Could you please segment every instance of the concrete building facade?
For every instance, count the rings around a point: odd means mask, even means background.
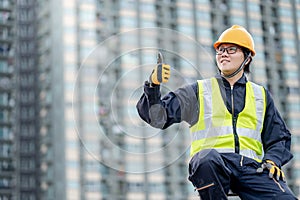
[[[2,169],[8,171],[0,175],[0,180],[15,180],[14,193],[21,199],[66,199],[71,200],[122,199],[133,200],[194,199],[198,198],[187,178],[188,174],[189,147],[190,137],[187,123],[177,124],[163,131],[152,128],[141,120],[136,111],[135,105],[143,90],[142,85],[147,80],[156,61],[157,50],[162,51],[166,63],[172,65],[172,75],[169,83],[162,86],[162,94],[199,79],[209,77],[217,73],[212,45],[221,32],[233,24],[238,24],[247,28],[253,35],[257,53],[251,67],[250,79],[263,85],[270,90],[278,107],[292,134],[292,148],[295,158],[285,169],[292,189],[298,196],[300,192],[300,150],[297,145],[300,140],[300,88],[300,49],[299,44],[300,28],[300,4],[299,0],[253,1],[231,0],[191,0],[187,1],[171,0],[166,1],[156,0],[111,0],[78,0],[40,0],[20,1],[13,5],[16,11],[15,28],[17,33],[16,48],[16,59],[17,89],[3,89],[2,80],[11,81],[11,65],[8,50],[11,46],[10,31],[13,21],[7,20],[7,13],[11,12],[9,1],[1,1],[0,10],[4,23],[0,23],[1,66],[0,111],[1,150],[3,155],[11,148],[16,148],[16,162],[9,170],[4,167],[13,162],[14,155],[0,158]],[[16,125],[10,124],[8,118],[13,111],[10,101],[12,91],[16,91]],[[16,144],[11,141],[10,136],[17,136]],[[0,195],[7,195],[1,187]],[[16,168],[16,179],[12,177]]]

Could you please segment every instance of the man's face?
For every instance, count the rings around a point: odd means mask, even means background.
[[[221,44],[216,50],[216,57],[217,65],[223,75],[229,75],[236,71],[240,66],[244,60],[244,55],[242,50],[239,46],[232,44]]]

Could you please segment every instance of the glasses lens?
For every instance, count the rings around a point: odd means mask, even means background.
[[[216,54],[219,55],[223,54],[225,50],[225,48],[218,48],[220,49],[216,49]]]
[[[236,53],[237,49],[237,47],[228,47],[227,50],[228,55],[229,54],[233,54]]]
[[[233,54],[236,53],[236,52],[238,48],[239,47],[237,47],[231,46],[233,47],[222,48],[216,49],[216,54],[219,55],[223,54],[225,51],[229,54]]]

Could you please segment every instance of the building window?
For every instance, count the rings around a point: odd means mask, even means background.
[[[6,93],[0,93],[0,105],[8,105],[8,94]]]
[[[77,181],[73,180],[68,180],[67,184],[68,186],[68,188],[77,189],[79,189],[79,183]]]
[[[294,119],[290,119],[289,122],[289,127],[293,129],[299,129],[300,127],[300,120]]]
[[[0,200],[11,200],[12,199],[10,194],[0,194]]]
[[[21,181],[20,181],[22,189],[23,188],[32,188],[36,186],[34,176],[30,175],[21,175]]]
[[[20,148],[21,152],[28,153],[34,153],[35,151],[35,146],[33,142],[31,141],[21,141]]]
[[[21,199],[26,200],[35,200],[36,199],[34,194],[28,193],[21,193]]]
[[[0,47],[0,55],[4,56],[8,56],[8,55],[10,51],[10,45],[8,44],[1,44]]]
[[[12,152],[11,149],[12,147],[10,145],[6,144],[0,144],[0,155],[4,157],[8,157],[11,156]]]
[[[14,169],[13,164],[12,166],[12,162],[4,160],[0,161],[0,170],[3,171],[13,171]]]
[[[88,191],[92,192],[96,192],[100,190],[100,183],[97,181],[87,181],[85,184],[85,189]]]
[[[154,193],[161,193],[165,191],[165,187],[163,183],[150,183],[149,186],[150,187],[149,190]]]
[[[0,189],[9,188],[11,183],[11,180],[7,178],[0,178]]]
[[[0,127],[0,139],[11,139],[12,137],[12,133],[9,128],[5,127]]]
[[[120,18],[120,25],[123,27],[129,28],[133,28],[137,27],[137,22],[136,18],[130,17],[124,17]]]
[[[34,170],[35,168],[35,161],[34,159],[22,158],[21,157],[20,166],[22,170]]]
[[[33,136],[35,132],[34,130],[34,126],[30,124],[26,123],[27,124],[21,124],[20,132],[21,136],[26,136],[30,137],[28,136]]]
[[[128,182],[127,185],[127,187],[130,192],[142,192],[143,190],[144,184],[141,182]]]
[[[8,70],[8,65],[7,61],[0,61],[0,72],[7,72]]]

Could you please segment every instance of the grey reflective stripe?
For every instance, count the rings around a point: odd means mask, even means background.
[[[262,87],[257,85],[254,83],[250,82],[252,86],[256,102],[256,108],[257,124],[257,128],[256,130],[260,133],[263,127],[263,122],[265,106],[264,101],[265,101],[263,92]],[[260,139],[259,141],[261,141]]]
[[[261,135],[259,131],[251,129],[245,128],[239,128],[237,127],[236,129],[239,136],[246,136],[246,137],[254,139],[260,142],[261,144]]]
[[[193,133],[192,132],[192,137],[193,141],[200,140],[209,137],[216,137],[225,135],[234,133],[231,126],[225,126],[223,127],[207,127],[207,129],[198,131]]]
[[[264,155],[258,156],[255,151],[248,149],[242,149],[244,150],[240,150],[240,155],[246,156],[247,157],[252,158],[256,160],[260,161],[262,160]]]
[[[203,88],[203,92],[204,108],[204,117],[205,125],[206,129],[210,128],[210,127],[212,123],[212,84],[210,79],[207,79],[202,81]]]
[[[237,128],[237,131],[239,135],[248,137],[258,141],[262,144],[261,135],[261,131],[263,127],[264,114],[265,110],[265,100],[263,92],[264,92],[262,87],[257,85],[257,84],[250,82],[250,83],[252,87],[255,99],[256,105],[256,117],[257,119],[256,130],[249,129],[245,128]],[[248,149],[242,149],[244,150],[240,150],[240,154],[257,160],[262,160],[264,156],[264,152],[262,149],[262,155],[257,155],[255,151]]]
[[[215,148],[216,151],[220,153],[234,153],[235,152],[233,148]]]

